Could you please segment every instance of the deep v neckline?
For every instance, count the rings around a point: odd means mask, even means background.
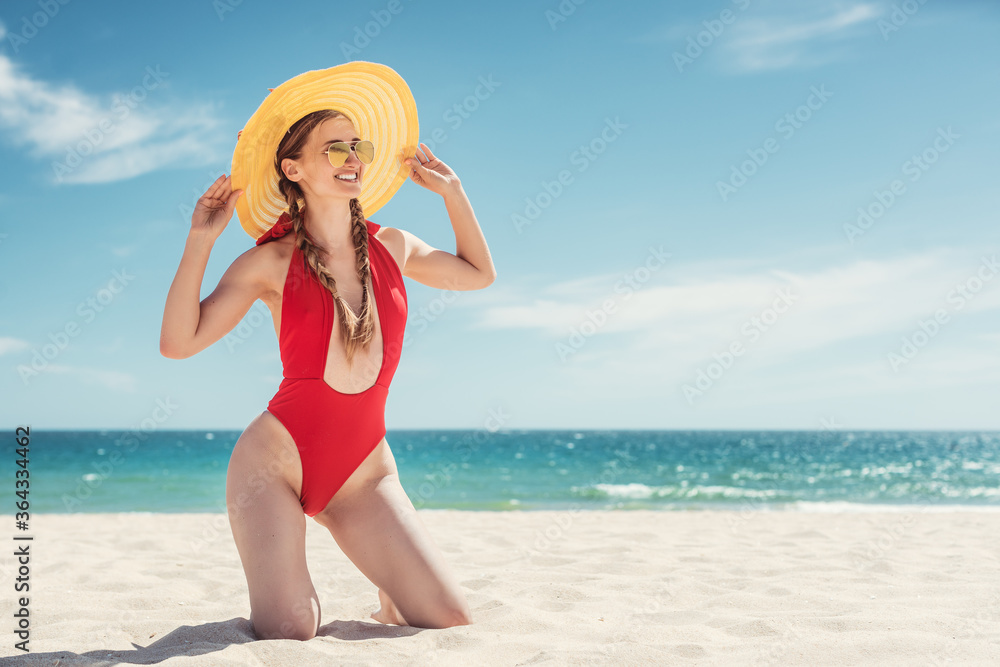
[[[381,383],[387,363],[385,322],[382,317],[383,308],[379,298],[379,291],[376,284],[379,278],[372,253],[373,253],[372,235],[369,235],[369,251],[370,275],[372,294],[372,306],[375,310],[375,315],[378,322],[378,327],[381,337],[382,358],[377,375],[372,385],[358,392],[342,392],[330,385],[325,379],[326,371],[326,365],[332,341],[333,326],[335,321],[336,306],[333,295],[319,280],[313,273],[306,263],[301,251],[297,246],[293,246],[293,257],[292,262],[296,259],[294,255],[298,254],[303,269],[314,283],[324,294],[329,303],[330,314],[326,321],[324,336],[326,340],[323,348],[320,379],[331,391],[344,396],[359,396],[369,392]],[[353,313],[355,312],[344,300],[344,306]]]
[[[342,296],[341,299],[345,308],[350,311],[356,321],[361,318],[356,312]],[[374,283],[374,275],[370,279],[372,284],[371,287],[372,299],[374,303],[374,294],[375,290]],[[333,299],[332,293],[330,293],[330,298]],[[377,311],[377,304],[374,304],[374,306]],[[363,284],[363,290],[366,288]],[[325,291],[329,293],[329,289]]]
[[[343,297],[341,297],[342,302],[344,307],[349,310],[354,317],[355,320],[359,319],[359,315],[357,313]],[[317,276],[313,275],[313,277],[317,282],[326,292],[330,294],[331,300],[333,297],[332,293],[329,292]],[[371,288],[372,290],[372,296],[374,296],[374,276],[372,273],[373,268],[370,272],[370,280],[372,284]],[[364,297],[364,291],[366,287],[363,283],[362,285],[362,300]],[[369,265],[371,268],[371,259],[369,256]],[[369,254],[371,251],[370,244],[369,246]],[[308,266],[306,268],[312,273]],[[327,266],[326,264],[328,272],[329,272],[328,264]],[[300,254],[303,254],[300,249]],[[339,285],[339,281],[337,284]]]

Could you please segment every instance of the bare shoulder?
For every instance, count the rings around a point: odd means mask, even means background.
[[[406,239],[403,231],[399,229],[385,226],[381,226],[375,233],[375,238],[390,252],[400,269],[401,273],[405,262],[405,249]]]
[[[263,291],[260,298],[270,307],[280,304],[287,271],[293,248],[293,240],[289,235],[272,241],[251,247],[234,260],[233,265],[241,274],[258,283]]]

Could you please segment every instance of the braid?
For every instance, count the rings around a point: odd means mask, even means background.
[[[353,358],[359,348],[366,348],[375,336],[374,315],[369,287],[371,276],[369,257],[368,231],[361,205],[357,198],[350,199],[352,234],[355,248],[357,273],[361,279],[363,291],[360,315],[356,316],[338,293],[334,277],[321,261],[321,249],[306,232],[299,200],[302,195],[299,186],[281,173],[279,188],[286,199],[295,234],[295,243],[301,251],[307,265],[323,286],[333,295],[336,314],[342,336],[346,342],[346,354],[349,364],[353,364]]]
[[[357,271],[363,286],[363,292],[358,337],[362,345],[366,345],[374,338],[374,314],[371,305],[371,295],[369,289],[371,282],[371,267],[369,259],[369,241],[368,230],[361,204],[357,198],[352,198],[350,202],[352,221],[352,228],[356,258]]]

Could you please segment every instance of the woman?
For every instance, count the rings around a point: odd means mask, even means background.
[[[235,327],[258,298],[271,309],[285,373],[277,394],[239,437],[231,456],[227,477],[227,510],[249,588],[252,625],[257,638],[313,638],[320,627],[321,607],[305,561],[305,513],[328,529],[345,554],[378,589],[380,608],[370,616],[381,623],[436,628],[472,623],[470,611],[458,584],[400,484],[384,425],[385,398],[399,358],[406,316],[404,275],[432,287],[466,290],[485,288],[496,278],[488,247],[457,175],[424,145],[416,152],[417,111],[405,83],[389,67],[359,61],[300,75],[275,88],[240,133],[231,176],[221,176],[198,201],[180,267],[168,293],[161,335],[161,354],[184,359],[211,345]],[[364,217],[385,203],[406,178],[443,197],[456,235],[456,255],[433,248],[405,230],[379,226]],[[210,250],[238,206],[241,225],[256,238],[255,246],[235,259],[210,296],[199,303],[200,287]],[[276,202],[288,207],[273,225],[266,218]]]

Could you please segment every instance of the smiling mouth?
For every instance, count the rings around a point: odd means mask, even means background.
[[[353,183],[358,182],[358,173],[352,174],[350,178],[345,178],[346,175],[338,175],[334,177],[338,180]]]

